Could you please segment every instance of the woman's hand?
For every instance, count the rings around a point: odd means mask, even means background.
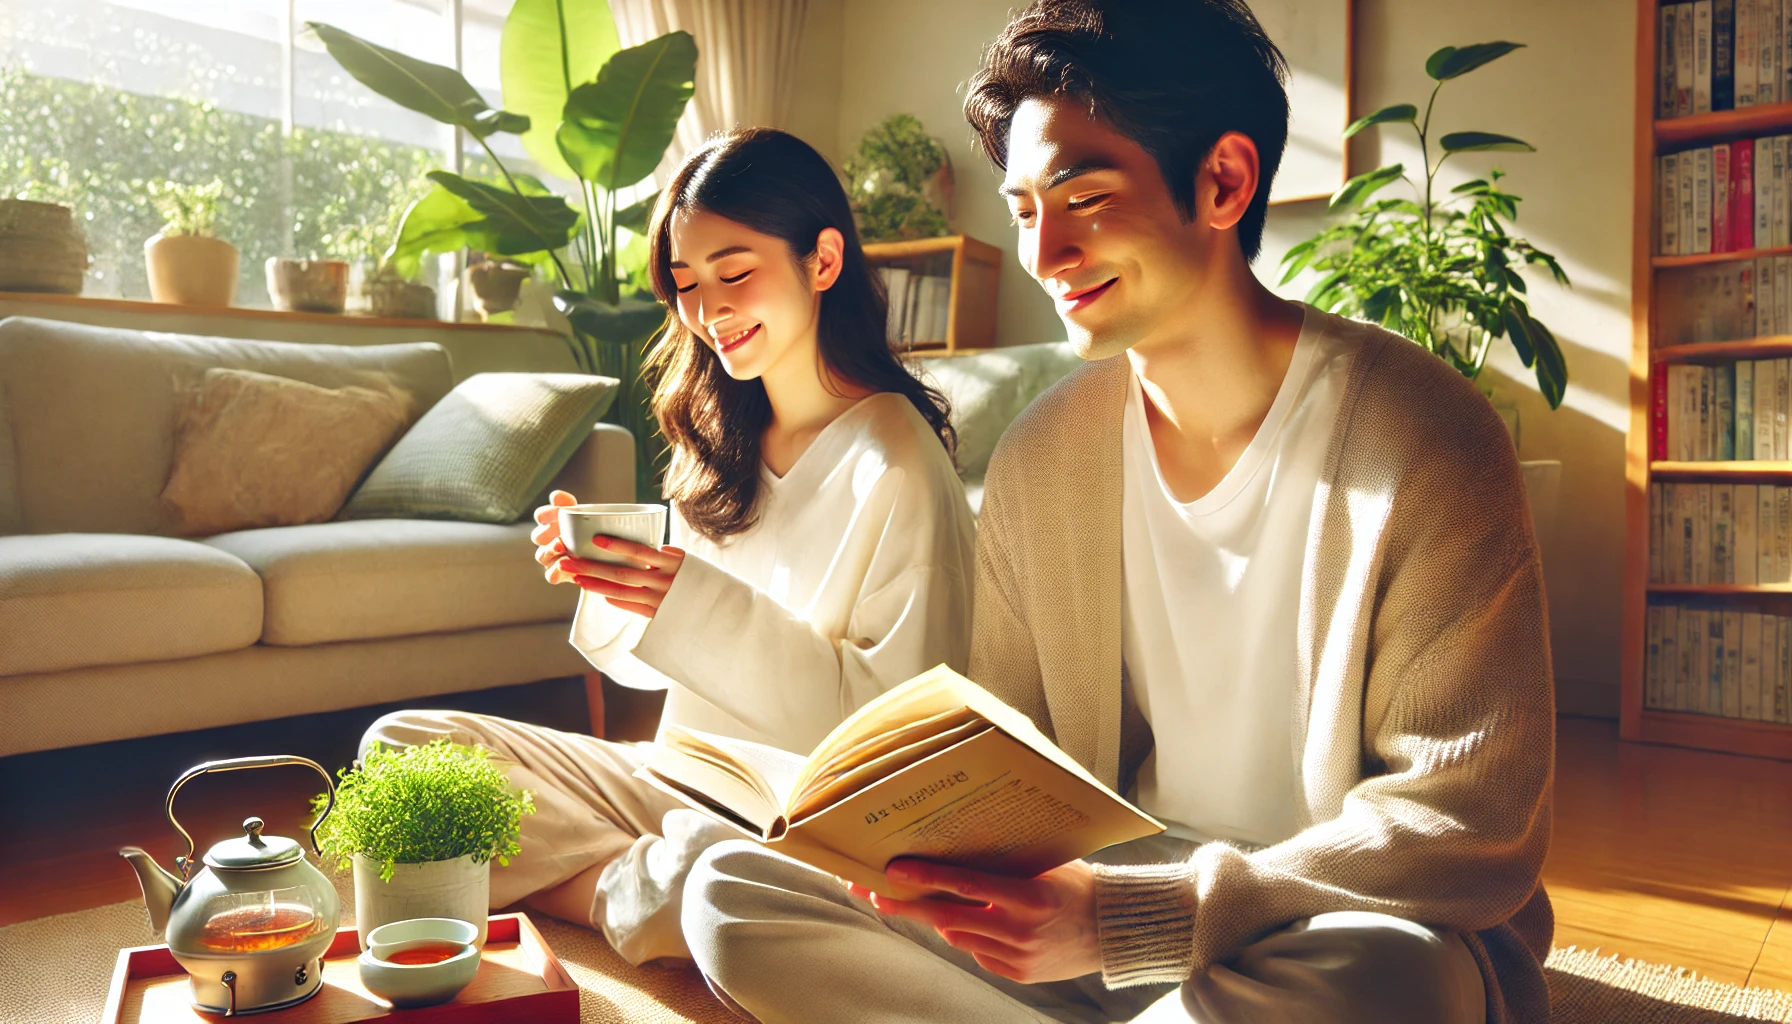
[[[1101,969],[1092,868],[1085,861],[1073,861],[1030,879],[1016,879],[909,858],[898,858],[885,869],[890,879],[954,898],[952,902],[934,899],[907,901],[879,896],[849,882],[849,891],[870,901],[880,913],[911,918],[934,928],[951,946],[969,953],[989,972],[1027,984],[1076,978]]]
[[[569,492],[553,491],[549,504],[534,511],[538,526],[530,536],[537,545],[536,560],[546,567],[546,577],[550,583],[570,582],[605,599],[613,606],[651,618],[656,614],[684,558],[685,552],[673,547],[656,548],[609,536],[593,537],[594,545],[629,560],[632,565],[616,565],[576,558],[567,551],[559,535],[558,509],[578,503]]]

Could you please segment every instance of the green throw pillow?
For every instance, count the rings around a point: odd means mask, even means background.
[[[433,406],[380,461],[338,515],[342,519],[393,518],[437,518],[499,523],[517,522],[587,437],[613,400],[618,381],[612,378],[558,373],[482,373],[469,377]]]

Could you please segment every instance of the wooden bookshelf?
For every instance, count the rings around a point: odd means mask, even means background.
[[[866,244],[862,247],[871,266],[902,266],[913,272],[950,277],[948,324],[944,343],[913,345],[912,350],[951,354],[962,348],[989,348],[995,346],[997,288],[1003,255],[1001,249],[962,234],[928,239]]]
[[[1655,364],[1720,364],[1737,361],[1792,357],[1792,336],[1771,336],[1724,342],[1711,342],[1659,347],[1650,354]]]
[[[1649,580],[1649,486],[1652,481],[1766,482],[1792,487],[1792,462],[1684,462],[1651,460],[1651,374],[1674,364],[1698,364],[1792,356],[1792,337],[1768,337],[1729,342],[1652,347],[1657,320],[1657,275],[1660,271],[1792,254],[1792,246],[1689,256],[1656,255],[1657,154],[1731,140],[1792,133],[1792,101],[1668,120],[1656,120],[1659,0],[1639,0],[1635,60],[1632,321],[1626,484],[1626,561],[1622,614],[1620,734],[1624,739],[1792,760],[1792,725],[1645,708],[1646,609],[1651,595],[1678,596],[1792,615],[1792,584],[1651,584]]]

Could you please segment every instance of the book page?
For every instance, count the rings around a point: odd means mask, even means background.
[[[1110,792],[999,729],[986,729],[947,749],[915,763],[792,825],[785,838],[833,851],[864,867],[864,874],[842,875],[882,894],[908,899],[917,894],[889,881],[881,871],[894,857],[914,856],[1017,877],[1028,877],[1111,845],[1163,831],[1160,824]],[[781,839],[771,848],[785,849]],[[793,845],[790,855],[802,858]]]
[[[820,778],[794,797],[785,814],[791,822],[796,822],[910,765],[958,743],[976,733],[994,727],[967,709],[963,714],[969,719],[944,732],[922,736],[914,742],[891,750],[876,759],[840,774]]]
[[[796,755],[760,744],[709,734],[668,724],[661,731],[660,740],[650,747],[645,768],[681,789],[699,793],[707,804],[716,805],[758,829],[762,839],[781,830],[783,794],[801,771],[803,761]]]
[[[856,743],[821,758],[825,743],[810,759],[793,791],[798,799],[815,788],[884,756],[893,750],[908,746],[925,737],[943,733],[980,717],[967,708],[959,707],[861,739]]]

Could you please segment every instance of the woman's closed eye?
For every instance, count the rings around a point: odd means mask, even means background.
[[[732,277],[723,276],[719,279],[725,284],[735,284],[745,280],[753,271],[748,270]]]

